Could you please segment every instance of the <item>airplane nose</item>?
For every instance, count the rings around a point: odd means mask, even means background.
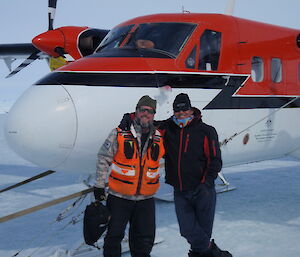
[[[44,168],[53,169],[62,163],[67,159],[73,148],[75,143],[77,131],[77,121],[75,107],[71,98],[67,91],[60,85],[45,85],[41,86],[33,86],[27,90],[13,106],[8,115],[5,128],[5,133],[8,143],[13,150],[25,159]]]

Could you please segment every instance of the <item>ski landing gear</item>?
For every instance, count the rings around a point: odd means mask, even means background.
[[[216,192],[218,193],[222,193],[231,191],[236,189],[236,187],[230,185],[230,184],[225,178],[222,173],[221,171],[218,175],[219,179],[223,182],[220,184],[216,184]]]
[[[79,245],[76,249],[72,250],[65,251],[59,250],[56,252],[54,256],[65,257],[103,257],[103,246],[104,234],[98,241],[96,245],[98,246],[96,247],[90,246],[84,243],[84,242]],[[127,236],[126,235],[124,239],[123,239],[121,244],[122,248],[122,254],[128,252],[130,252],[128,240]],[[163,242],[165,240],[162,238],[156,237],[154,242],[154,246]]]
[[[163,183],[162,182],[158,191],[155,195],[154,197],[159,200],[169,202],[173,202],[174,200],[173,191],[173,187],[167,184]],[[225,178],[221,172],[218,175],[222,183],[218,184],[216,179],[215,189],[217,194],[231,191],[236,189],[236,187],[232,186]]]

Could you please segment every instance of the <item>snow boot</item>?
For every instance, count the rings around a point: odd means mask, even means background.
[[[188,256],[189,257],[200,257],[199,253],[191,251],[189,251]]]
[[[219,248],[215,243],[213,239],[212,238],[211,245],[211,257],[232,257],[232,254],[227,251],[224,251]]]
[[[210,252],[202,253],[195,252],[191,251],[190,252],[189,250],[188,257],[211,257],[211,256]]]

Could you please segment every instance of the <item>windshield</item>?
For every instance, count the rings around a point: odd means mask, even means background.
[[[140,49],[145,51],[149,51],[158,52],[169,56],[175,58],[180,52],[192,33],[196,26],[195,24],[187,23],[143,23],[145,24],[132,25],[121,27],[116,28],[109,32],[99,47],[98,52],[103,52],[109,49]]]
[[[102,51],[105,49],[115,48],[119,47],[121,42],[125,39],[126,35],[127,35],[134,25],[128,25],[130,26],[119,27],[112,29],[106,36],[102,41],[97,50],[97,52]]]

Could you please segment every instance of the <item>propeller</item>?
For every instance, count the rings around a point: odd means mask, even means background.
[[[38,51],[33,52],[30,56],[17,67],[6,76],[5,78],[9,78],[13,76],[20,71],[29,65],[34,61],[40,57],[41,51],[37,50]]]
[[[17,67],[6,76],[6,78],[12,77],[13,76],[29,65],[34,61],[39,58],[42,54],[43,53],[39,50],[35,50],[37,51],[32,52],[30,56],[26,59]],[[57,3],[57,0],[49,0],[48,3],[48,31],[53,30],[53,24],[55,16],[56,7]],[[61,59],[60,62],[62,63]],[[55,64],[54,67],[56,67]]]
[[[56,7],[57,3],[57,0],[49,0],[48,3],[48,30],[53,30],[53,24],[55,16]]]

